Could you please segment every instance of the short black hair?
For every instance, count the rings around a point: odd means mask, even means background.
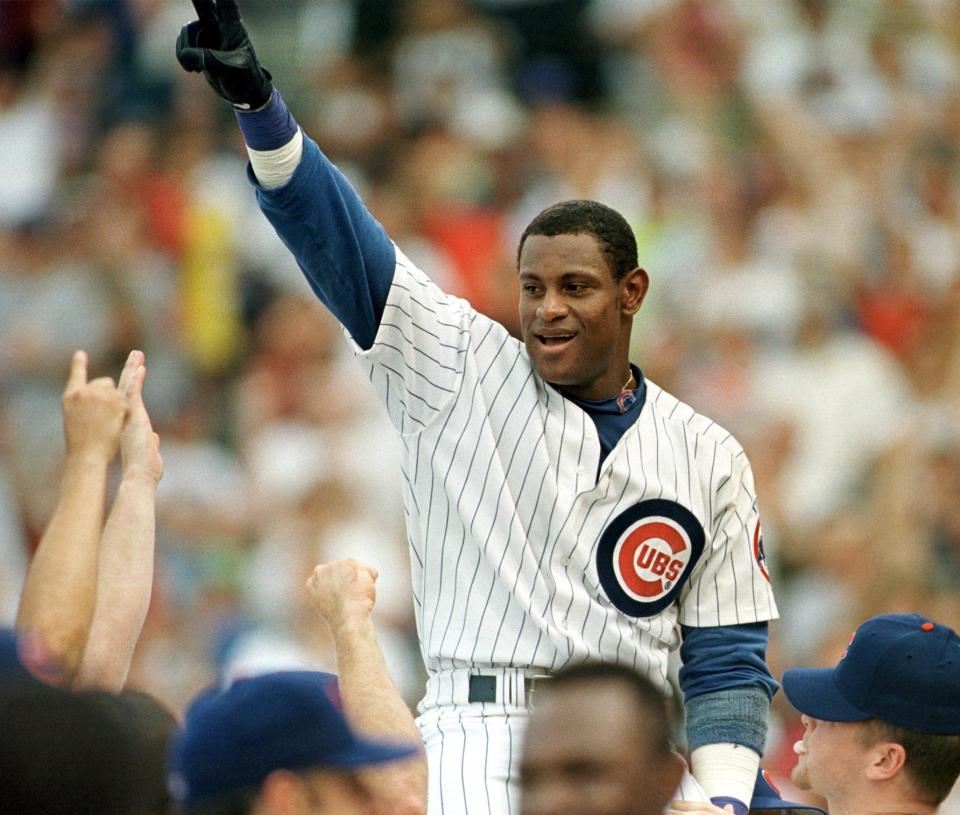
[[[588,681],[620,682],[628,686],[642,714],[642,718],[650,738],[651,753],[663,757],[672,752],[671,737],[676,727],[668,697],[644,675],[629,667],[615,663],[585,662],[564,668],[552,676],[547,685],[550,690]]]
[[[125,717],[118,715],[116,703],[105,691],[74,692],[38,684],[4,691],[0,696],[0,798],[5,812],[29,812],[35,815],[98,815],[108,811],[120,815],[139,815],[156,812],[155,801],[149,799],[152,790],[146,782],[150,768],[144,768],[137,737]]]
[[[131,688],[125,688],[116,694],[100,691],[113,706],[119,723],[131,732],[136,743],[136,752],[141,777],[138,785],[151,815],[159,815],[175,810],[167,782],[167,762],[170,743],[177,729],[177,721],[172,712],[160,701],[146,692]]]
[[[521,236],[517,252],[518,264],[526,239],[532,235],[551,237],[562,235],[589,234],[596,238],[613,276],[618,281],[639,265],[636,238],[625,218],[617,211],[596,201],[576,199],[561,202],[544,209],[528,225]]]
[[[950,792],[960,774],[960,735],[944,735],[924,733],[909,730],[879,719],[871,719],[864,722],[863,741],[867,746],[882,741],[899,743],[905,750],[905,771],[911,779],[917,794],[923,802],[932,806],[939,806]]]

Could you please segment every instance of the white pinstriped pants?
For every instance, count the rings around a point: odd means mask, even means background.
[[[519,771],[523,737],[529,712],[526,704],[522,671],[484,669],[481,673],[497,675],[497,699],[512,699],[512,704],[488,703],[467,703],[469,671],[449,671],[431,675],[417,722],[424,741],[429,770],[428,789],[428,815],[520,815]],[[676,795],[679,800],[708,801],[697,781],[686,771]]]

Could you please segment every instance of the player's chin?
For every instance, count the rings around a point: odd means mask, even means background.
[[[570,387],[576,385],[579,379],[570,366],[558,360],[552,359],[539,359],[535,356],[531,356],[534,367],[539,375],[546,381],[553,385],[561,387]]]
[[[811,787],[808,770],[804,756],[799,756],[796,764],[791,771],[790,778],[792,783],[800,790],[809,791]]]
[[[577,383],[578,379],[576,368],[569,354],[554,351],[545,349],[535,337],[533,342],[526,343],[528,353],[535,369],[541,377],[552,384],[566,386]]]

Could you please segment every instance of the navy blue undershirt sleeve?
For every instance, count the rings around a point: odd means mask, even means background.
[[[719,690],[752,686],[762,688],[770,699],[779,687],[766,665],[766,649],[768,641],[768,622],[759,622],[730,626],[695,628],[681,625],[683,641],[680,652],[682,663],[679,674],[679,681],[685,700]]]
[[[346,178],[322,153],[316,143],[304,134],[303,157],[292,178],[283,187],[268,190],[260,187],[248,164],[248,177],[256,189],[260,207],[298,263],[314,292],[346,328],[361,348],[368,349],[373,345],[393,278],[396,261],[395,248],[382,226],[372,217]],[[275,133],[289,127],[285,105],[280,111],[275,106],[279,97],[275,95],[265,111],[243,115],[274,117],[251,137],[262,147],[273,143]],[[243,127],[246,139],[249,127]]]

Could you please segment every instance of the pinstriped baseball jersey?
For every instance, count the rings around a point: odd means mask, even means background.
[[[778,615],[761,556],[759,520],[752,476],[744,451],[730,434],[651,382],[641,415],[601,464],[596,428],[587,413],[538,377],[524,347],[499,324],[474,311],[465,301],[444,294],[398,250],[395,274],[373,347],[358,353],[402,438],[405,513],[411,545],[415,609],[424,657],[430,672],[477,666],[529,666],[549,670],[592,657],[634,666],[667,689],[667,652],[679,646],[678,623],[699,627],[766,621]]]

